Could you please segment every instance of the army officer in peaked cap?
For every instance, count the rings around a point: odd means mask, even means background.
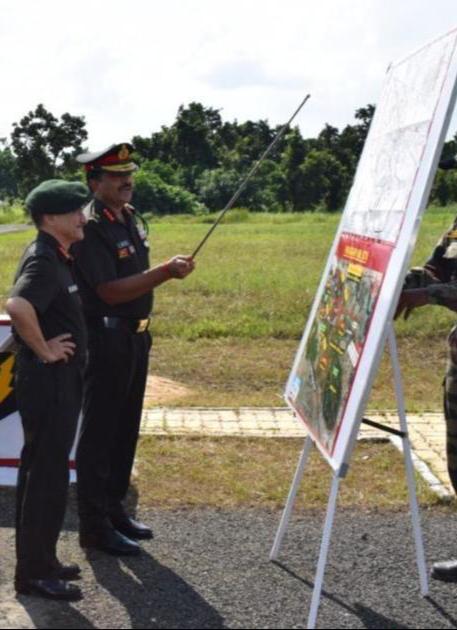
[[[64,515],[69,479],[68,458],[75,435],[82,397],[82,374],[86,358],[86,334],[82,308],[72,271],[72,261],[69,251],[71,244],[82,239],[85,220],[82,208],[88,202],[89,192],[83,183],[50,180],[42,183],[27,196],[26,205],[38,230],[37,238],[27,248],[20,262],[6,310],[11,317],[18,348],[16,363],[15,389],[24,432],[24,441],[18,477],[16,521],[16,543],[17,559],[15,585],[17,592],[57,599],[73,600],[81,597],[81,591],[67,581],[78,577],[80,571],[77,565],[62,565],[57,558],[56,546]]]
[[[148,327],[153,303],[153,288],[173,278],[185,278],[195,268],[191,256],[178,256],[153,268],[149,268],[149,246],[144,224],[130,204],[133,191],[133,175],[137,167],[132,158],[132,145],[123,143],[97,153],[81,154],[77,159],[85,168],[88,183],[95,197],[88,209],[88,220],[84,239],[75,250],[77,279],[81,292],[88,329],[89,341],[88,367],[85,380],[82,431],[77,453],[78,503],[80,522],[80,545],[85,548],[96,548],[114,555],[137,555],[140,550],[137,540],[152,538],[151,528],[132,519],[126,512],[123,502],[127,493],[139,431],[151,343]]]

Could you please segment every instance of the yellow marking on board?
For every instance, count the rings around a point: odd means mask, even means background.
[[[361,278],[363,274],[364,270],[363,266],[351,263],[348,267],[348,275],[354,276],[357,278]]]
[[[5,400],[13,390],[11,384],[13,380],[13,373],[14,359],[15,359],[14,355],[10,355],[0,366],[0,404]]]

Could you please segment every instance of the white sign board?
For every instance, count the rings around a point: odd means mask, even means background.
[[[305,423],[318,447],[335,470],[348,462],[383,349],[388,327],[391,322],[427,201],[456,97],[457,61],[457,28],[448,34],[389,67],[384,85],[340,224],[285,391],[286,401]]]

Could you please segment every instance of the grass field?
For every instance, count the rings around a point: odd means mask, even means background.
[[[218,508],[262,507],[273,509],[283,508],[304,439],[177,437],[143,436],[140,442],[136,462],[137,474],[135,485],[143,506],[168,509],[206,506]],[[408,499],[403,456],[389,443],[358,443],[353,454],[349,473],[340,488],[338,507],[370,509],[396,509],[406,507]],[[331,469],[322,457],[313,449],[297,499],[297,509],[323,508],[326,504],[332,477]],[[423,506],[442,505],[446,504],[428,486],[421,476],[416,475],[419,500]]]
[[[17,202],[13,202],[0,205],[0,225],[5,224],[18,224],[23,223],[26,219],[23,207]]]
[[[190,394],[169,403],[179,405],[242,406],[282,406],[282,393],[340,217],[326,214],[250,214],[236,210],[227,224],[221,225],[198,256],[196,272],[183,282],[173,281],[156,290],[153,327],[154,353],[151,369],[153,373],[184,383],[190,389]],[[396,323],[408,408],[412,410],[441,408],[441,383],[446,353],[446,336],[454,320],[454,314],[434,305],[413,313],[409,321]],[[191,253],[208,228],[208,218],[172,217],[151,223],[152,262],[157,263],[177,253]],[[450,224],[457,211],[455,206],[444,209],[430,208],[425,215],[412,264],[422,264],[432,250],[439,236]],[[34,234],[30,232],[0,236],[0,309],[3,304],[19,257],[25,244]],[[395,407],[388,361],[384,360],[372,394],[370,407],[383,409]]]

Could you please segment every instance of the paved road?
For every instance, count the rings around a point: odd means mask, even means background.
[[[0,225],[0,234],[5,234],[15,232],[24,231],[28,229],[31,229],[32,226],[24,224],[16,225],[10,225],[4,224],[6,225]]]
[[[51,602],[23,596],[16,600],[11,588],[13,564],[12,491],[2,490],[0,498],[0,543],[2,550],[0,577],[0,628],[305,628],[323,518],[320,512],[301,513],[293,519],[280,558],[282,566],[267,561],[280,513],[254,509],[234,511],[211,510],[153,511],[141,513],[141,517],[154,524],[156,539],[143,545],[144,551],[139,558],[120,560],[94,552],[87,559],[77,545],[76,520],[72,498],[61,549],[62,559],[79,561],[85,574],[81,584],[86,599],[75,604]],[[318,626],[324,628],[457,628],[456,585],[433,583],[429,599],[420,598],[409,517],[406,512],[364,513],[341,510],[336,520]],[[457,554],[455,542],[457,523],[452,513],[432,511],[424,516],[424,527],[428,561]]]

